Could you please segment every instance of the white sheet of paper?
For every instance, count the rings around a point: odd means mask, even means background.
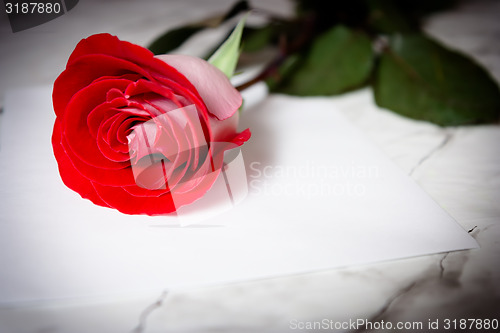
[[[168,217],[128,216],[109,209],[96,206],[65,187],[60,179],[50,142],[54,117],[51,104],[51,88],[15,90],[8,94],[2,122],[0,149],[0,303],[98,296],[181,286],[194,286],[276,276],[478,247],[477,243],[437,204],[334,109],[327,98],[307,99],[273,96],[244,113],[241,122],[243,128],[250,127],[254,136],[242,149],[248,180],[248,196],[236,207],[209,219],[186,227],[177,227]]]

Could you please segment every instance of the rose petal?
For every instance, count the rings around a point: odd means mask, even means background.
[[[90,54],[105,54],[114,56],[139,62],[143,59],[151,58],[152,54],[149,50],[134,44],[124,41],[119,40],[117,37],[104,33],[102,34],[96,34],[80,41],[75,48],[68,60],[68,66],[72,64],[81,57]]]
[[[133,126],[140,121],[143,121],[138,118],[134,117],[129,117],[122,122],[114,124],[110,129],[110,132],[115,134],[111,139],[111,136],[109,142],[112,149],[116,151],[125,153],[129,153],[129,148],[127,136],[131,133]]]
[[[136,214],[159,215],[165,215],[176,211],[176,207],[173,202],[172,197],[169,193],[155,197],[145,197],[135,196],[120,187],[112,187],[95,184],[95,188],[100,197],[110,206],[125,214]]]
[[[139,167],[142,169],[140,173],[136,173],[135,176],[136,183],[139,187],[150,190],[166,189],[170,189],[168,182],[167,170],[171,167],[172,162],[164,159],[156,160],[156,156],[150,155],[140,161],[139,164],[133,167]],[[136,172],[137,168],[134,168],[134,172]],[[141,164],[146,164],[143,166],[139,165]]]
[[[136,185],[134,186],[124,186],[120,188],[124,189],[127,193],[135,197],[158,197],[167,193],[170,192],[170,188],[167,187],[162,189],[157,189],[153,190],[145,188],[140,187]]]
[[[98,105],[105,101],[107,91],[113,87],[120,87],[124,88],[129,82],[125,80],[108,80],[95,83],[83,89],[73,97],[67,107],[72,112],[62,119],[62,127],[63,133],[72,151],[82,160],[91,165],[102,168],[115,169],[125,168],[127,164],[113,162],[103,156],[97,145],[95,138],[90,134],[87,122],[87,118],[89,114],[89,110],[93,110]]]
[[[205,103],[210,113],[220,120],[226,119],[232,116],[241,105],[242,101],[241,95],[232,85],[228,78],[218,69],[204,60],[199,58],[186,55],[174,55],[169,54],[156,56],[157,58],[172,66],[189,79],[196,89]]]
[[[157,60],[152,52],[138,45],[125,41],[120,40],[115,36],[105,33],[93,35],[79,42],[70,56],[67,64],[67,68],[72,66],[82,58],[88,55],[106,55],[118,59],[122,59],[136,64],[150,72],[160,73],[188,88],[192,88],[192,84],[180,73],[176,69],[165,63]]]
[[[99,195],[107,204],[123,213],[130,214],[165,215],[176,211],[177,208],[191,203],[200,198],[210,189],[219,174],[220,170],[209,173],[199,179],[195,188],[191,188],[181,193],[175,190],[159,196],[151,196],[147,197],[135,196],[130,193],[123,188],[117,187],[104,186],[99,184],[94,184],[96,190]],[[139,191],[146,193],[138,189],[130,191]]]
[[[210,119],[210,126],[212,130],[213,135],[212,142],[227,142],[232,140],[236,133],[238,125],[239,116],[239,112],[235,112],[232,116],[222,121],[220,121],[212,117]]]
[[[243,131],[235,136],[234,136],[230,142],[239,146],[243,145],[245,142],[249,140],[251,136],[251,132],[248,128]]]
[[[153,53],[143,47],[124,41],[119,40],[117,37],[109,34],[96,34],[80,41],[70,56],[65,71],[59,76],[54,84],[53,98],[54,108],[57,116],[61,115],[64,111],[65,106],[75,93],[99,77],[111,75],[112,76],[127,74],[131,72],[139,73],[146,78],[151,79],[150,73],[153,72],[169,78],[188,90],[197,91],[187,78],[174,68],[154,57]]]
[[[82,198],[88,199],[97,205],[108,207],[111,207],[103,201],[97,193],[94,188],[91,181],[90,181],[79,173],[74,167],[63,148],[61,144],[61,122],[56,119],[53,132],[52,142],[54,153],[58,166],[61,177],[65,185],[76,192],[80,194]]]
[[[120,169],[111,169],[99,168],[88,164],[81,160],[71,149],[63,137],[61,141],[61,144],[75,169],[84,177],[96,183],[113,186],[124,186],[135,185],[135,182],[129,162],[124,163],[122,164],[127,166]],[[122,165],[119,163],[115,162],[116,165]]]
[[[54,83],[53,96],[53,105],[57,116],[63,116],[68,103],[77,92],[94,82],[102,81],[102,77],[113,77],[119,80],[123,75],[131,72],[139,74],[144,77],[152,79],[151,75],[141,67],[128,61],[111,57],[106,55],[99,54],[97,55],[90,55],[79,58],[72,66],[68,66],[66,70],[61,73]],[[129,80],[123,79],[129,82]]]
[[[97,141],[98,147],[101,153],[107,158],[112,161],[117,162],[124,162],[129,160],[130,158],[128,151],[126,153],[118,152],[111,147],[109,140],[110,129],[115,123],[123,121],[125,115],[119,113],[105,121],[99,129],[97,136]],[[113,134],[110,135],[113,136]]]
[[[102,123],[104,121],[116,114],[122,112],[117,107],[123,104],[121,100],[115,99],[111,102],[105,102],[96,106],[87,116],[87,124],[88,130],[92,137],[96,138],[98,130]]]

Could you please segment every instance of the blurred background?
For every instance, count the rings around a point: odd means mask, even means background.
[[[80,40],[96,33],[107,32],[127,41],[144,46],[148,45],[168,29],[179,26],[227,11],[236,2],[232,0],[213,0],[207,1],[185,0],[150,0],[146,1],[128,0],[82,0],[71,10],[64,15],[34,28],[13,33],[9,24],[8,18],[3,8],[0,17],[0,96],[8,89],[51,84],[64,68],[71,52]],[[233,21],[217,30],[209,31],[184,47],[184,53],[195,53],[206,48],[213,47],[213,43],[223,36],[237,22]],[[256,7],[271,11],[279,15],[293,15],[293,4],[287,0],[272,1],[258,0],[250,2]]]

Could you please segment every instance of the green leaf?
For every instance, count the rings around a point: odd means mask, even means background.
[[[221,70],[226,76],[230,78],[232,77],[237,64],[240,52],[240,43],[243,29],[245,24],[246,18],[248,14],[246,14],[240,21],[226,41],[220,46],[208,60],[208,62]]]
[[[243,52],[256,52],[271,44],[272,39],[275,37],[276,32],[273,26],[270,24],[265,26],[257,28],[245,27],[242,38],[242,46]]]
[[[287,77],[302,64],[303,58],[300,54],[296,53],[287,57],[284,61],[282,65],[278,68],[277,72],[272,75],[265,81],[270,90],[271,91],[275,92],[279,91],[280,87],[282,83],[282,78]]]
[[[500,115],[500,91],[498,87],[485,70],[467,57],[455,51],[449,50],[436,42],[421,34],[399,35],[393,38],[390,47],[382,54],[374,83],[374,92],[375,100],[378,105],[392,110],[400,114],[416,119],[430,121],[443,126],[491,122],[498,120]]]
[[[206,28],[210,27],[214,28],[240,13],[249,9],[248,2],[245,0],[241,0],[234,4],[225,14],[207,18],[198,22],[192,23],[185,26],[176,28],[168,31],[153,41],[148,47],[149,50],[155,54],[165,54],[179,47],[194,34]]]
[[[363,32],[356,32],[344,26],[336,26],[315,39],[309,51],[299,61],[295,61],[293,70],[287,70],[281,83],[272,87],[273,91],[295,95],[308,96],[337,94],[357,87],[366,82],[370,75],[373,67],[373,52],[369,38]]]

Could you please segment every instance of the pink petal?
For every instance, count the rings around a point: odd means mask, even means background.
[[[199,58],[185,55],[173,55],[167,54],[156,57],[176,69],[188,79],[195,87],[205,103],[210,113],[218,119],[223,120],[232,116],[241,105],[242,99],[240,94],[231,84],[228,78],[218,69],[204,60]]]

